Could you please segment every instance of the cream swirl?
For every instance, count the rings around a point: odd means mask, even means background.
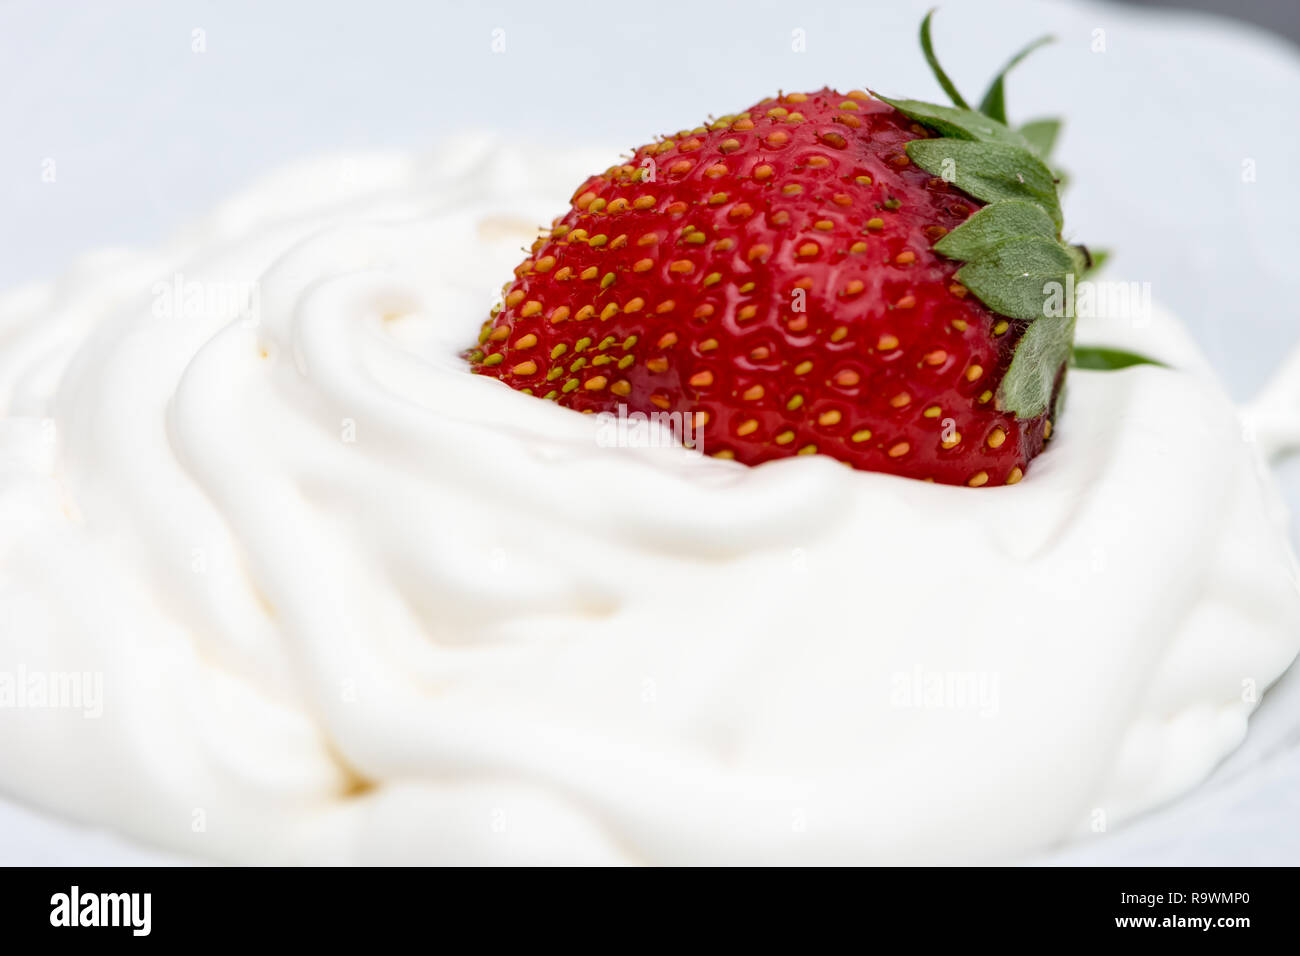
[[[1272,486],[1236,415],[1175,320],[1161,313],[1128,335],[1180,367],[1073,374],[1067,414],[1052,445],[1018,486],[975,491],[853,471],[825,458],[795,458],[751,469],[672,447],[605,448],[599,422],[469,374],[459,356],[530,235],[590,161],[465,138],[430,157],[348,157],[301,166],[250,190],[160,252],[103,254],[56,283],[16,291],[0,302],[0,604],[0,672],[103,674],[102,716],[55,708],[0,709],[0,787],[18,798],[197,857],[252,862],[1000,862],[1084,832],[1100,812],[1112,823],[1188,789],[1242,738],[1256,694],[1284,670],[1300,646],[1300,595]]]

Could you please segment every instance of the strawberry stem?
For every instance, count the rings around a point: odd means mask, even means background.
[[[1042,46],[1055,41],[1055,36],[1045,35],[1030,43],[1011,58],[990,85],[979,107],[979,111],[989,117],[1005,124],[1007,120],[1004,79],[1009,72],[1032,52]]]
[[[956,107],[969,110],[971,108],[941,66],[934,52],[931,36],[931,20],[938,8],[932,8],[923,19],[920,29],[920,41],[925,58],[939,84]]]

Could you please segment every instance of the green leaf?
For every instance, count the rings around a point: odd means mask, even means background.
[[[1062,217],[1052,172],[1026,148],[997,143],[988,143],[944,138],[911,140],[906,146],[907,156],[921,168],[954,184],[960,189],[985,202],[996,202],[1009,199],[1025,200],[1040,204],[1051,218],[1058,230],[1062,224]]]
[[[970,110],[969,106],[940,65],[934,52],[931,37],[931,20],[937,8],[932,8],[923,19],[920,29],[920,41],[925,58],[939,84],[956,107]]]
[[[1046,161],[1050,156],[1057,140],[1062,124],[1059,119],[1049,118],[1030,121],[1020,126],[1017,131],[1042,160]]]
[[[1066,288],[1066,276],[1075,270],[1073,260],[1064,247],[1054,240],[1037,236],[1024,236],[1006,240],[993,247],[979,259],[968,263],[956,272],[956,278],[993,311],[1015,318],[1042,321],[1048,310],[1045,305],[1053,294],[1059,294]],[[1050,287],[1049,283],[1055,283],[1055,291]]]
[[[1091,263],[1085,271],[1085,275],[1091,275],[1101,270],[1104,266],[1110,255],[1109,251],[1105,249],[1097,249],[1089,248]]]
[[[1040,318],[1029,326],[1017,344],[1015,355],[999,387],[997,399],[999,409],[1012,413],[1016,418],[1024,420],[1036,418],[1046,410],[1058,372],[1070,357],[1075,321],[1074,317],[1065,315]]]
[[[915,121],[936,131],[942,136],[988,143],[1004,143],[1028,149],[1032,149],[1018,132],[975,111],[912,100],[895,100],[875,94],[879,98]]]
[[[1046,35],[1035,40],[1012,57],[993,81],[980,104],[979,111],[1000,122],[1007,123],[1005,102],[1005,77],[1011,70],[1036,49],[1055,40],[1054,36]]]
[[[1118,370],[1138,365],[1146,364],[1162,367],[1167,367],[1163,362],[1125,350],[1094,346],[1076,346],[1073,351],[1072,364],[1081,369],[1105,371]]]
[[[1056,228],[1048,214],[1037,203],[1020,200],[1004,200],[984,207],[934,245],[934,250],[949,258],[965,261],[974,260],[992,251],[993,247],[1011,238],[1027,236],[1036,236],[1055,240]]]

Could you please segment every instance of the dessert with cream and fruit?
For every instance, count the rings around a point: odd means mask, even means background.
[[[1079,318],[1079,340],[1148,355],[1162,364],[1070,369],[1068,408],[1053,418],[1074,321],[1047,316],[1018,275],[1031,270],[1037,287],[1087,268],[1085,253],[1062,241],[1055,192],[982,197],[962,149],[1046,168],[1043,149],[987,115],[826,91],[775,100],[654,149],[655,182],[622,180],[623,166],[567,192],[592,157],[461,138],[430,157],[348,157],[299,167],[238,197],[165,249],[92,258],[60,282],[23,288],[1,298],[0,672],[102,675],[101,713],[30,707],[0,714],[0,789],[9,796],[185,854],[241,862],[1003,862],[1161,803],[1193,785],[1241,739],[1252,707],[1242,681],[1264,688],[1286,668],[1300,643],[1300,594],[1270,476],[1204,361],[1172,316]],[[706,416],[702,455],[669,440],[606,448],[601,414],[619,407]],[[466,363],[491,291],[566,193],[575,203],[530,253]],[[956,151],[931,172],[928,142]]]

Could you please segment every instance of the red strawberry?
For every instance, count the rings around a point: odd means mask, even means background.
[[[479,347],[467,354],[476,371],[578,411],[678,412],[694,416],[704,452],[752,464],[796,454],[825,454],[862,469],[972,486],[1016,483],[1051,432],[1051,403],[1027,416],[1001,406],[1000,388],[1031,320],[997,314],[956,277],[962,263],[932,248],[985,204],[909,159],[907,144],[934,136],[930,129],[866,92],[824,90],[764,100],[747,110],[642,147],[628,160],[586,180],[505,289],[504,307],[485,323]],[[1022,360],[1054,396],[1063,380],[1066,346]]]

